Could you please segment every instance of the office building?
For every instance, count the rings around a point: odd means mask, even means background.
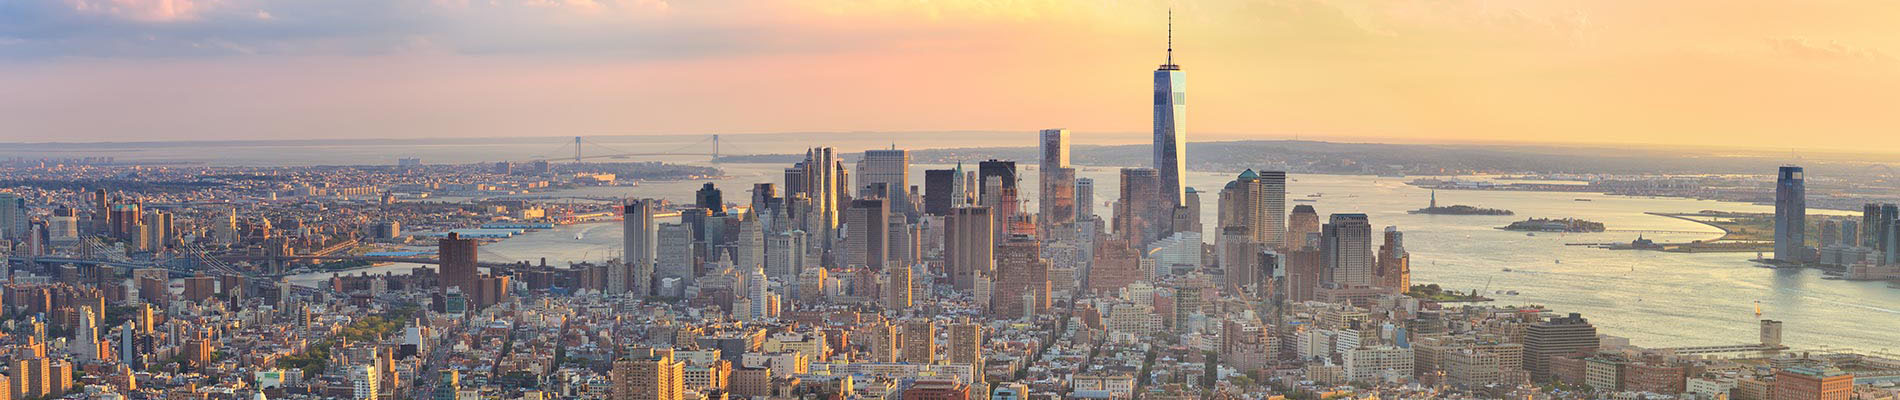
[[[980,371],[983,365],[982,353],[984,340],[982,325],[966,319],[950,325],[950,351],[949,362],[954,364],[969,365]],[[979,372],[978,377],[983,376]]]
[[[1097,217],[1094,206],[1095,181],[1091,178],[1077,178],[1075,182],[1075,215],[1078,220],[1091,219]]]
[[[456,288],[462,293],[473,293],[475,282],[478,271],[477,247],[479,243],[474,239],[463,239],[456,233],[450,232],[447,237],[439,240],[438,247],[439,266],[438,281],[440,292],[447,293],[450,288]]]
[[[925,171],[924,194],[924,214],[941,216],[948,215],[958,202],[958,199],[964,196],[962,192],[958,181],[962,179],[961,174],[955,169],[934,169]]]
[[[1366,214],[1331,214],[1329,223],[1321,228],[1321,249],[1325,262],[1327,282],[1342,287],[1356,287],[1373,285],[1375,260],[1371,247],[1371,226]]]
[[[627,293],[637,297],[645,297],[651,295],[651,289],[658,253],[658,228],[655,222],[655,214],[658,210],[658,201],[649,199],[635,199],[624,206],[623,219],[623,264],[619,269],[626,270],[621,279],[610,275],[607,292],[611,294]]]
[[[990,277],[995,268],[995,244],[993,226],[997,223],[987,207],[961,207],[953,210],[952,214],[946,219],[944,245],[945,267],[952,279],[955,290],[972,290],[978,277]]]
[[[1805,240],[1806,218],[1806,206],[1804,176],[1802,168],[1797,166],[1781,166],[1777,174],[1775,198],[1775,237],[1774,258],[1779,261],[1800,263],[1807,261]]]
[[[0,239],[22,241],[26,238],[27,229],[26,203],[24,197],[11,193],[0,193]]]
[[[988,183],[994,178],[1000,183],[1002,189],[1013,191],[1017,188],[1018,183],[1016,166],[1014,161],[1006,161],[991,159],[979,163],[977,179],[978,189],[977,197],[981,199],[996,195]]]
[[[949,379],[940,378],[916,379],[901,395],[902,400],[971,400],[971,386],[965,382],[960,382],[953,378]]]
[[[913,303],[913,270],[910,264],[891,264],[884,268],[885,281],[883,303],[886,309],[899,312],[909,309]]]
[[[1038,205],[1039,238],[1055,238],[1052,234],[1060,232],[1064,238],[1073,233],[1073,224],[1076,218],[1075,171],[1070,165],[1070,132],[1065,129],[1048,129],[1040,131],[1039,197]]]
[[[1129,239],[1136,247],[1144,247],[1150,242],[1162,236],[1162,210],[1172,210],[1173,206],[1162,201],[1157,171],[1149,168],[1122,168],[1120,172],[1120,196],[1116,203],[1114,212],[1113,229],[1121,237]]]
[[[1309,205],[1295,205],[1288,218],[1286,237],[1286,250],[1297,250],[1308,246],[1317,247],[1317,241],[1311,243],[1321,231],[1322,225],[1315,209]]]
[[[1256,172],[1250,169],[1242,172],[1237,178],[1226,185],[1219,194],[1217,220],[1221,228],[1232,226],[1245,226],[1253,241],[1272,248],[1282,248],[1287,244],[1288,227],[1286,220],[1286,176],[1284,172],[1274,171]]]
[[[1153,110],[1153,168],[1158,174],[1159,201],[1163,209],[1171,209],[1185,202],[1183,190],[1186,180],[1186,157],[1187,143],[1185,98],[1186,94],[1185,73],[1172,59],[1171,21],[1167,61],[1154,71]]]
[[[1374,272],[1374,285],[1391,289],[1397,293],[1403,293],[1410,288],[1409,254],[1405,249],[1403,243],[1403,233],[1394,226],[1387,226],[1384,231],[1384,240],[1377,253],[1377,266]]]
[[[857,164],[857,185],[859,189],[857,198],[885,198],[888,202],[887,206],[891,213],[910,215],[916,212],[910,208],[909,180],[910,158],[907,150],[901,150],[893,148],[884,150],[866,150]]]
[[[842,174],[844,168],[831,147],[809,149],[804,160],[785,170],[785,190],[788,198],[800,195],[809,203],[801,216],[794,216],[804,223],[799,228],[807,232],[821,248],[829,249],[840,219],[839,213],[844,195],[839,188],[848,186],[848,178]]]
[[[846,258],[844,264],[849,265],[872,267],[883,267],[889,258],[888,247],[889,235],[887,231],[890,212],[885,199],[877,198],[852,200],[850,208],[846,212],[845,228],[847,231],[845,241]]]
[[[695,207],[707,210],[714,215],[724,214],[725,210],[725,205],[722,192],[711,181],[703,184],[701,188],[695,192]]]
[[[1014,236],[996,247],[995,276],[992,293],[991,314],[1000,319],[1012,319],[1043,313],[1049,307],[1051,287],[1048,262],[1041,257],[1041,248],[1039,242],[1027,236]]]
[[[1529,372],[1534,382],[1548,382],[1552,375],[1552,358],[1581,352],[1585,353],[1594,352],[1599,346],[1596,328],[1577,313],[1571,313],[1567,316],[1554,318],[1547,321],[1531,324],[1524,333],[1523,368]]]

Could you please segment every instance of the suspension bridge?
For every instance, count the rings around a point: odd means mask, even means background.
[[[676,156],[699,156],[717,160],[722,154],[720,135],[707,135],[697,141],[675,147],[667,148],[635,148],[631,150],[618,146],[657,146],[656,144],[640,143],[617,143],[612,146],[579,136],[573,137],[572,143],[564,143],[556,150],[533,156],[527,162],[547,162],[572,161],[577,163],[592,159],[611,159],[637,157]],[[573,152],[571,157],[564,153],[570,150]],[[726,154],[730,154],[730,143]]]

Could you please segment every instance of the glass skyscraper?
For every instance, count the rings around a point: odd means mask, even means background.
[[[1161,197],[1166,204],[1164,209],[1170,209],[1183,203],[1184,197],[1186,135],[1185,128],[1185,75],[1179,65],[1172,63],[1171,26],[1170,22],[1168,57],[1166,63],[1154,71],[1154,81],[1153,158],[1154,168],[1159,174]]]
[[[1774,259],[1786,262],[1805,262],[1805,189],[1803,168],[1796,166],[1781,166],[1778,172],[1776,184],[1775,211],[1775,236]]]

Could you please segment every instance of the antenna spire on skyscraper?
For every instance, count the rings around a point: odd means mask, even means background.
[[[1167,31],[1167,49],[1166,64],[1173,65],[1172,58],[1172,10],[1171,6],[1168,10]]]

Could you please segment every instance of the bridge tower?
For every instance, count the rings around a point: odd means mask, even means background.
[[[575,156],[574,160],[577,164],[581,162],[582,158],[582,138],[581,136],[574,137],[575,147]]]
[[[719,156],[719,135],[715,134],[711,137],[712,143],[712,157],[716,160]]]

